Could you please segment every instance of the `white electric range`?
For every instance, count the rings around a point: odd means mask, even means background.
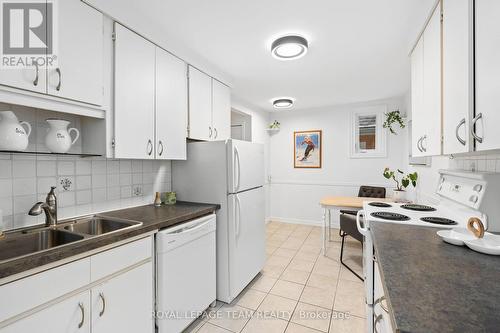
[[[491,232],[500,232],[500,173],[486,173],[439,170],[440,177],[436,189],[437,204],[417,204],[385,203],[374,201],[364,201],[363,210],[358,212],[357,221],[358,230],[364,235],[363,254],[363,269],[367,310],[367,326],[368,332],[393,332],[387,306],[384,306],[385,297],[381,286],[380,277],[376,266],[372,239],[370,231],[370,225],[376,223],[389,223],[433,227],[437,230],[451,228],[466,228],[468,221],[471,217],[477,217],[483,222],[485,229]]]

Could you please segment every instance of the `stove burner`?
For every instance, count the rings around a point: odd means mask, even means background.
[[[454,225],[458,224],[457,222],[446,218],[436,217],[425,217],[421,218],[422,221],[435,224],[448,225]]]
[[[392,212],[375,212],[371,214],[371,216],[387,220],[396,221],[406,221],[411,219],[408,216]]]
[[[436,209],[430,206],[415,204],[404,204],[406,205],[402,205],[401,208],[416,211],[436,211]]]
[[[384,208],[388,208],[393,206],[391,205],[386,203],[380,202],[370,202],[368,205],[375,207]]]

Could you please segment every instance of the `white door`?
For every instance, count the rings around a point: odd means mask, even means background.
[[[188,104],[187,66],[183,61],[167,52],[157,47],[156,52],[156,106],[155,110],[156,116],[156,132],[155,153],[156,159],[186,160],[186,148]]]
[[[500,122],[500,107],[498,101],[500,93],[500,1],[496,0],[475,0],[476,13],[475,22],[475,57],[476,107],[474,120],[476,120],[475,131],[479,140],[476,140],[476,150],[480,151],[500,148],[500,132],[498,126]]]
[[[48,94],[95,105],[102,105],[103,97],[103,14],[79,0],[64,0],[57,2],[58,34],[57,67],[48,68]]]
[[[153,333],[154,319],[152,314],[153,308],[153,284],[152,263],[148,262],[127,272],[117,276],[96,287],[91,290],[92,296],[92,333],[108,333],[112,332],[129,333],[136,333],[140,332],[149,333]]]
[[[189,138],[197,140],[209,140],[213,138],[214,134],[212,126],[212,80],[209,76],[193,67],[189,66]]]
[[[435,10],[424,32],[423,43],[424,64],[423,95],[423,105],[424,109],[422,121],[425,128],[424,136],[421,142],[421,146],[424,151],[424,156],[440,155],[442,150],[441,147],[441,119],[442,115],[441,108],[441,24],[440,5]]]
[[[473,35],[472,10],[470,0],[443,0],[443,137],[443,154],[451,154],[468,152],[470,148],[469,129],[469,120],[473,110]]]
[[[216,140],[225,140],[231,138],[231,97],[230,88],[222,83],[212,78],[213,101],[212,106],[212,124],[214,132],[213,139]]]
[[[38,66],[30,66],[25,69],[0,69],[0,85],[3,85],[15,88],[41,93],[46,93],[46,81],[47,75],[45,66]]]
[[[229,140],[227,145],[228,179],[228,193],[234,193],[250,189],[264,185],[264,148],[262,144],[254,143],[246,141],[234,140]]]
[[[424,116],[423,101],[423,37],[421,37],[413,51],[411,57],[411,93],[412,115],[412,156],[423,156],[424,152],[420,145],[424,135],[425,123],[423,120]]]
[[[114,114],[115,158],[154,159],[154,119],[155,97],[155,46],[145,39],[124,27],[115,23],[115,96],[114,101],[115,107]]]
[[[18,321],[10,325],[0,329],[0,333],[26,333],[30,332],[43,333],[90,333],[90,319],[91,315],[90,298],[90,290],[69,298],[33,314]]]
[[[236,297],[258,273],[263,268],[265,260],[265,213],[264,190],[261,186],[260,188],[247,191],[229,196],[229,234],[230,292],[232,297]]]

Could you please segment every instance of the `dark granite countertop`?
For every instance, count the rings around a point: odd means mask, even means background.
[[[459,247],[445,243],[436,234],[439,228],[422,227],[384,223],[371,223],[371,229],[378,262],[384,284],[385,292],[389,305],[392,309],[394,329],[398,332],[498,332],[500,328],[500,257],[477,253],[465,247]]]
[[[139,227],[121,232],[89,238],[45,251],[21,257],[11,260],[0,262],[0,279],[48,264],[108,245],[142,234],[168,227],[206,215],[219,209],[221,205],[213,204],[207,204],[184,202],[178,202],[174,205],[157,207],[150,205],[136,207],[101,213],[97,215],[113,218],[128,219],[144,223]]]

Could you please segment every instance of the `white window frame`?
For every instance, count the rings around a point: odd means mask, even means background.
[[[372,106],[360,107],[353,111],[350,118],[351,126],[350,151],[350,158],[383,158],[387,157],[387,133],[383,126],[384,121],[387,110],[387,105],[378,105]],[[358,139],[356,134],[357,132],[357,128],[356,121],[358,117],[365,115],[376,115],[376,141],[375,145],[376,149],[372,150],[363,150],[357,151],[356,146]]]

